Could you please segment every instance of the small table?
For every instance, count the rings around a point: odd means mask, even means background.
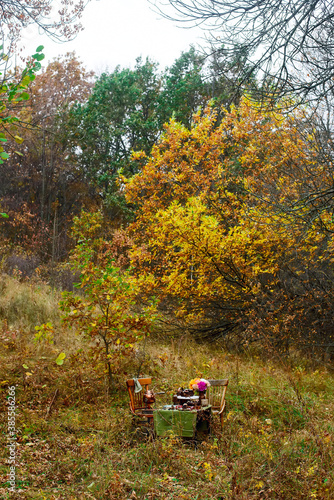
[[[211,405],[188,410],[178,409],[170,405],[169,407],[165,407],[161,409],[155,409],[153,413],[154,425],[157,436],[164,436],[169,432],[181,437],[196,437],[199,433],[203,433],[207,434],[210,433],[211,421]]]

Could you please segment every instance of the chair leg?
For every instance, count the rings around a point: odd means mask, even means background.
[[[154,415],[148,417],[148,423],[150,427],[154,428],[154,421],[153,416]]]

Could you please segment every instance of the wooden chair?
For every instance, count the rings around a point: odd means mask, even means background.
[[[130,410],[136,420],[139,424],[148,424],[153,427],[153,409],[148,405],[144,403],[143,398],[144,395],[149,388],[149,386],[152,382],[151,378],[143,378],[138,380],[142,387],[142,391],[135,393],[135,384],[133,379],[127,380],[126,383],[130,399]]]
[[[209,380],[210,386],[207,390],[207,394],[208,404],[211,405],[211,410],[213,415],[219,415],[222,428],[223,426],[223,413],[225,406],[225,396],[228,384],[228,379],[214,380]]]

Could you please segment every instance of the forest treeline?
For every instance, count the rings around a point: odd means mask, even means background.
[[[292,346],[307,352],[330,353],[334,348],[332,332],[333,302],[333,173],[331,129],[327,98],[315,113],[311,106],[295,106],[291,95],[268,107],[253,100],[261,85],[253,76],[240,52],[237,61],[222,50],[208,59],[192,48],[177,59],[172,66],[162,71],[154,61],[138,58],[133,69],[120,67],[97,76],[86,70],[74,54],[69,54],[50,63],[28,83],[29,99],[20,99],[15,105],[16,122],[6,123],[6,157],[0,165],[0,212],[8,216],[0,219],[0,247],[3,271],[28,277],[38,274],[66,289],[72,284],[61,281],[61,270],[69,259],[80,271],[79,279],[83,294],[95,283],[108,308],[131,299],[134,309],[140,302],[144,310],[126,318],[148,327],[148,313],[154,305],[161,321],[206,340],[221,339],[228,346],[246,346],[256,342],[287,352]],[[62,307],[69,313],[74,310],[81,328],[93,320],[82,302],[78,309],[72,295]],[[122,345],[132,345],[135,335],[129,340],[123,322],[118,334]],[[96,326],[87,330],[90,335],[102,335],[107,349],[113,342]],[[108,289],[115,280],[119,276],[122,301]]]

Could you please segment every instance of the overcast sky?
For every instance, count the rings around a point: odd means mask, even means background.
[[[144,58],[148,57],[160,63],[161,69],[172,64],[182,51],[187,51],[191,44],[203,44],[203,34],[200,29],[184,29],[176,27],[172,22],[162,18],[150,8],[148,0],[91,0],[81,19],[84,29],[74,41],[58,44],[44,36],[40,36],[35,28],[29,27],[23,33],[24,55],[31,55],[38,45],[44,45],[44,51],[47,61],[70,51],[75,51],[79,58],[83,62],[87,69],[100,73],[107,69],[111,71],[118,65],[129,67],[134,66],[136,57],[140,56]]]

